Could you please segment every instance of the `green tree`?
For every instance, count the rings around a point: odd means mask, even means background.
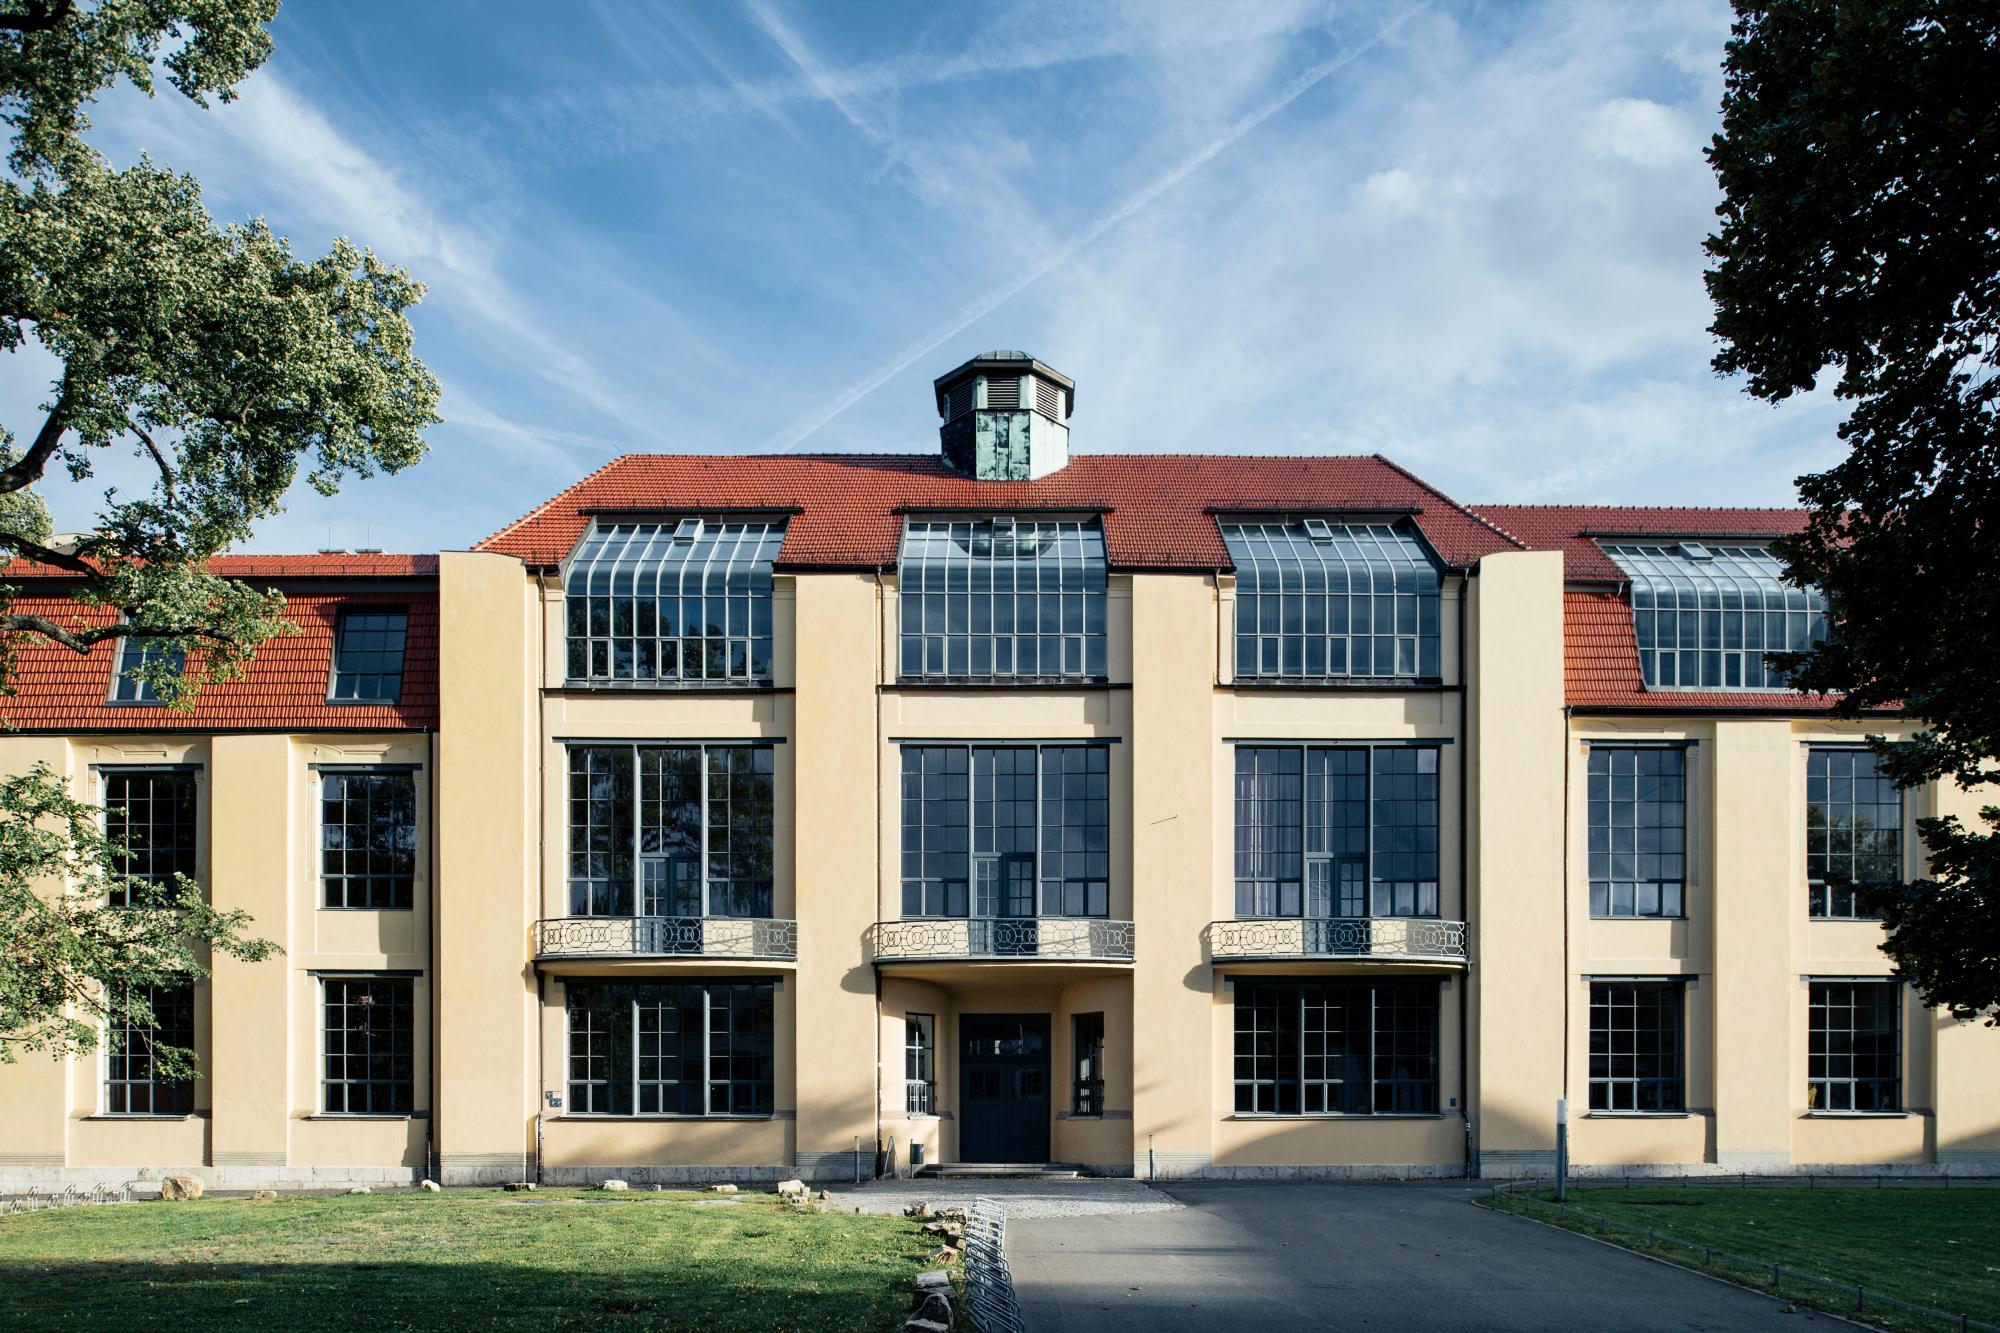
[[[200,106],[223,99],[270,55],[273,0],[0,0],[0,112],[12,144],[0,185],[0,351],[17,354],[31,339],[60,364],[39,420],[17,432],[0,422],[0,555],[63,571],[83,615],[19,611],[19,587],[0,574],[0,691],[22,643],[43,640],[81,655],[108,638],[147,638],[164,647],[139,674],[172,706],[187,708],[204,683],[236,677],[259,643],[290,630],[280,594],[214,576],[207,565],[276,511],[305,462],[312,486],[331,494],[346,477],[397,471],[422,457],[424,429],[437,421],[438,383],[415,356],[408,316],[423,287],[342,238],[324,257],[303,260],[260,220],[219,227],[203,207],[198,182],[146,159],[118,170],[85,142],[90,104],[121,79],[152,96],[158,77]],[[121,883],[93,813],[76,803],[61,776],[43,767],[0,783],[0,1061],[22,1048],[64,1053],[89,1049],[105,1015],[146,1021],[143,987],[202,975],[206,948],[261,958],[272,946],[246,937],[247,919],[207,909],[191,882],[134,892],[134,908],[104,908],[105,893]],[[115,449],[130,450],[155,474],[147,491],[126,497],[108,489],[94,527],[74,539],[56,540],[34,488],[53,465],[80,483]],[[164,1052],[168,1066],[185,1071],[186,1052]]]
[[[1724,195],[1719,232],[1707,240],[1720,372],[1745,376],[1750,394],[1778,403],[1835,371],[1834,393],[1853,406],[1839,431],[1850,452],[1837,466],[1798,481],[1811,518],[1804,533],[1781,545],[1791,579],[1826,591],[1839,639],[1787,662],[1798,688],[1839,693],[1835,711],[1847,717],[1890,706],[1920,720],[1924,729],[1908,742],[1873,741],[1901,785],[1943,781],[1987,793],[2000,777],[2000,470],[2000,6],[1987,0],[1740,0],[1727,56],[1721,130],[1708,153]],[[1886,951],[1931,1003],[2000,1024],[2000,808],[1983,803],[1980,824],[1926,818],[1918,827],[1931,856],[1930,877],[1866,895],[1887,924]]]

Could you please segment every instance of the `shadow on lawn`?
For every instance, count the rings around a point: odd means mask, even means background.
[[[872,1274],[792,1280],[719,1261],[676,1274],[584,1271],[500,1264],[417,1263],[344,1258],[333,1262],[270,1263],[103,1261],[27,1262],[0,1267],[0,1324],[25,1326],[34,1319],[66,1328],[196,1327],[229,1329],[318,1328],[414,1329],[615,1327],[704,1330],[878,1330],[896,1325],[907,1312],[908,1285]]]

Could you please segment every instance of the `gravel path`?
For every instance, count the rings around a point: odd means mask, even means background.
[[[832,1207],[869,1213],[898,1214],[911,1202],[928,1202],[936,1206],[968,1206],[974,1199],[989,1198],[1005,1205],[1008,1219],[1055,1218],[1175,1211],[1183,1205],[1138,1180],[1081,1178],[1073,1180],[1024,1181],[1006,1180],[876,1181],[857,1186],[828,1185]]]

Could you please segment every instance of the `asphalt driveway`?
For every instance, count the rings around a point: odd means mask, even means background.
[[[1121,1333],[1214,1333],[1234,1329],[1785,1330],[1853,1328],[1844,1321],[1802,1310],[1790,1314],[1783,1303],[1544,1226],[1474,1207],[1467,1183],[1187,1183],[1162,1186],[1184,1209],[1120,1215],[1009,1220],[1007,1250],[1029,1333]]]

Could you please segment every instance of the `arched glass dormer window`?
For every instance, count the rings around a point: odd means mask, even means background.
[[[1408,523],[1354,523],[1305,517],[1264,521],[1225,521],[1219,526],[1236,572],[1236,676],[1240,679],[1351,681],[1428,681],[1440,679],[1440,567]]]
[[[905,525],[899,564],[900,674],[903,679],[986,680],[1092,680],[1106,677],[1107,560],[1099,519],[1033,519],[998,516],[985,519],[910,518]]]
[[[1634,626],[1644,683],[1649,689],[1786,690],[1783,676],[1764,662],[1766,653],[1803,651],[1827,638],[1827,608],[1823,595],[1786,584],[1779,559],[1762,546],[1714,545],[1693,541],[1642,544],[1606,541],[1601,547],[1631,580]]]
[[[784,519],[688,517],[658,520],[599,522],[583,537],[571,559],[566,579],[568,678],[578,683],[763,684],[771,679],[773,564],[784,539]]]

